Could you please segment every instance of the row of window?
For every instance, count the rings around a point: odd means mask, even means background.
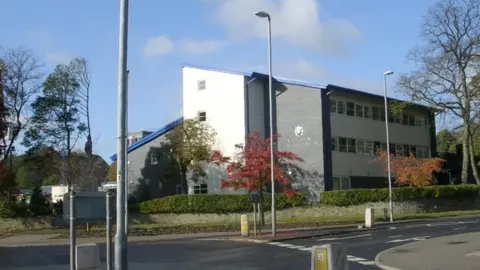
[[[206,81],[204,80],[198,80],[197,83],[197,88],[199,91],[207,89],[206,88]]]
[[[350,138],[340,137],[332,137],[332,151],[336,152],[353,153],[367,155],[372,155],[376,154],[379,149],[386,151],[387,149],[387,145],[385,142],[364,140]],[[414,155],[418,158],[426,158],[430,157],[428,147],[418,146],[403,144],[390,143],[390,153],[399,156],[409,156],[411,152]]]
[[[385,111],[384,107],[374,106],[369,106],[353,103],[355,102],[349,102],[337,100],[330,100],[330,112],[363,118],[381,121],[385,121]],[[417,116],[412,115],[407,113],[390,113],[387,120],[391,123],[394,123],[412,126],[426,126],[426,122],[425,117]]]
[[[351,182],[350,177],[333,177],[332,180],[332,186],[333,190],[344,190],[351,189]]]
[[[164,152],[159,154],[153,151],[153,152],[150,153],[150,159],[151,165],[155,165],[158,164],[159,161],[169,161],[170,159],[170,155],[168,152]]]

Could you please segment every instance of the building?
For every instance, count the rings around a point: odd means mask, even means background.
[[[322,85],[278,78],[273,78],[274,97],[273,116],[274,120],[273,127],[275,133],[279,133],[281,137],[278,142],[278,148],[296,153],[304,159],[301,172],[288,171],[296,188],[317,198],[321,190],[386,187],[387,181],[383,168],[377,163],[372,162],[376,148],[386,148],[384,100],[382,96],[333,85]],[[183,118],[197,117],[206,121],[217,131],[218,148],[230,157],[235,154],[235,144],[242,143],[247,134],[258,132],[264,136],[269,132],[269,115],[268,74],[235,72],[190,65],[185,65],[182,70],[183,80]],[[401,113],[393,114],[388,117],[389,122],[391,151],[402,155],[413,151],[419,158],[435,156],[436,147],[434,109],[410,103],[402,103],[406,104]],[[209,182],[215,183],[219,179],[211,178]],[[390,98],[388,102],[402,102]]]
[[[381,165],[373,162],[375,149],[386,148],[384,101],[382,96],[333,85],[323,85],[278,78],[273,78],[273,87],[275,91],[273,111],[273,132],[281,135],[277,145],[278,149],[294,152],[306,160],[300,164],[301,171],[286,169],[292,180],[292,184],[296,189],[309,194],[311,198],[317,198],[322,190],[332,190],[356,188],[375,188],[387,186],[387,179]],[[129,163],[128,178],[133,191],[140,186],[148,187],[150,197],[158,197],[184,192],[178,175],[166,175],[165,164],[171,157],[164,135],[182,122],[183,118],[197,118],[208,123],[217,133],[217,149],[222,151],[224,155],[233,157],[236,153],[235,144],[244,143],[246,135],[256,132],[264,136],[269,133],[269,115],[268,74],[236,72],[189,65],[185,65],[182,70],[183,96],[183,117],[140,139],[128,147],[128,159]],[[434,110],[428,107],[407,103],[402,103],[406,105],[400,113],[389,115],[389,120],[391,151],[401,155],[413,152],[420,158],[436,155],[436,144]],[[189,183],[188,194],[234,192],[220,189],[220,180],[225,177],[225,172],[212,166],[206,166],[208,177],[205,183]],[[390,98],[389,102],[402,102]],[[116,155],[112,155],[112,160],[116,160]]]

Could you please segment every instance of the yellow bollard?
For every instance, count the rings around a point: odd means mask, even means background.
[[[249,235],[249,229],[248,216],[246,215],[241,215],[241,236],[246,237],[250,236]]]
[[[330,270],[329,266],[328,249],[327,247],[320,246],[316,246],[312,248],[312,270]]]

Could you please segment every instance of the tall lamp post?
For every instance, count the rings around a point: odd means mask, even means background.
[[[127,102],[127,74],[128,18],[128,0],[120,0],[119,50],[118,61],[118,87],[117,144],[117,187],[116,210],[116,220],[117,224],[115,240],[115,270],[128,270],[127,259],[127,237],[125,233],[125,200],[126,170],[126,148]]]
[[[268,22],[268,58],[269,80],[269,111],[270,133],[270,142],[271,174],[271,214],[272,232],[272,236],[276,236],[276,222],[275,199],[275,193],[274,170],[274,162],[273,127],[273,101],[272,78],[272,45],[271,38],[272,40],[271,29],[271,17],[269,13],[262,11],[255,13],[255,16],[262,18],[267,18]]]
[[[388,176],[389,194],[389,214],[390,222],[393,222],[393,214],[392,193],[391,167],[390,144],[389,137],[388,112],[387,91],[387,76],[392,75],[394,71],[385,71],[384,74],[383,78],[384,82],[384,95],[385,117],[385,126],[386,136],[387,158],[387,172]]]

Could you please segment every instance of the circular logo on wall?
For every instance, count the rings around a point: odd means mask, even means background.
[[[298,137],[302,136],[304,131],[303,127],[299,125],[297,125],[294,129],[294,134]]]

